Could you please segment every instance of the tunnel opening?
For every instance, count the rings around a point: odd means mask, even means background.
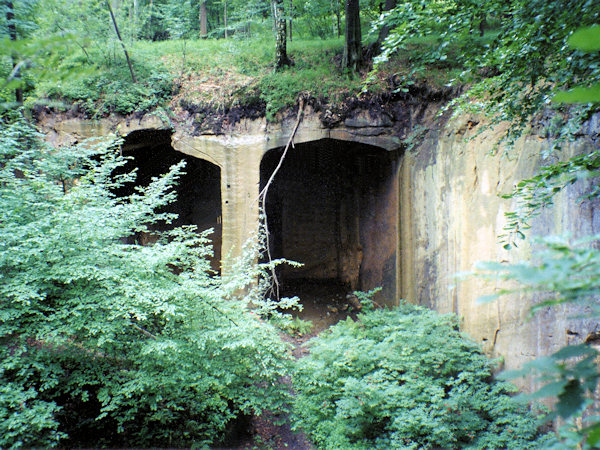
[[[140,130],[132,132],[125,137],[122,147],[123,156],[131,157],[123,169],[128,172],[137,169],[136,180],[120,189],[116,194],[123,196],[132,194],[136,186],[147,186],[153,178],[167,173],[171,167],[182,160],[186,162],[184,173],[178,181],[176,187],[177,199],[159,212],[176,213],[179,217],[170,224],[162,223],[155,224],[152,229],[156,231],[164,231],[185,225],[196,225],[199,232],[212,228],[213,232],[208,236],[212,243],[213,255],[210,259],[211,267],[214,272],[220,273],[222,234],[221,183],[221,168],[209,162],[177,152],[171,145],[171,130]],[[150,243],[156,238],[152,233],[138,233],[130,238],[131,242],[146,244]]]
[[[367,291],[380,285],[383,289],[378,298],[389,298],[388,303],[395,297],[397,222],[396,154],[370,145],[327,139],[297,145],[289,151],[278,173],[269,188],[264,207],[267,217],[270,253],[273,258],[283,258],[304,263],[303,267],[280,266],[277,270],[281,296],[298,295],[305,308],[327,309],[326,316],[346,310],[350,292],[357,290]],[[283,149],[275,149],[264,154],[260,169],[260,188],[264,187],[281,158]],[[324,311],[312,312],[303,315],[320,314]]]

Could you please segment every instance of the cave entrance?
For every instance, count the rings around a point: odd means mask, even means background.
[[[297,145],[289,151],[268,192],[265,207],[268,221],[270,250],[272,258],[284,258],[304,263],[303,267],[280,266],[277,272],[282,296],[298,295],[306,309],[314,302],[320,309],[327,308],[332,313],[347,308],[347,295],[355,290],[368,290],[378,286],[383,286],[382,296],[393,302],[395,295],[397,224],[396,154],[376,147],[357,143],[326,139]],[[280,160],[283,149],[275,149],[264,154],[260,170],[260,186],[262,190]]]
[[[213,252],[211,267],[215,272],[220,273],[222,234],[221,185],[221,171],[219,167],[207,161],[185,155],[174,150],[171,144],[171,130],[142,130],[131,132],[125,139],[122,147],[123,155],[133,157],[124,168],[128,171],[137,169],[136,185],[147,186],[153,178],[168,172],[169,168],[182,160],[186,160],[185,173],[179,180],[176,187],[177,199],[162,211],[178,214],[178,219],[169,224],[157,224],[154,229],[163,231],[184,225],[197,225],[199,232],[213,227],[213,233],[208,236],[212,242]],[[152,235],[139,234],[131,238],[139,243],[146,244],[154,239]],[[124,195],[132,193],[135,186],[129,184],[119,194]]]

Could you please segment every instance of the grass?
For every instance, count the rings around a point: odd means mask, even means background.
[[[160,58],[171,73],[177,74],[182,88],[179,97],[175,99],[174,108],[184,100],[188,104],[215,109],[224,109],[259,101],[265,105],[267,117],[271,121],[279,111],[295,103],[300,92],[308,92],[314,97],[335,101],[348,92],[357,92],[360,88],[360,78],[351,76],[336,67],[336,61],[341,58],[343,43],[342,39],[318,40],[295,40],[288,45],[288,52],[294,62],[293,66],[278,72],[273,71],[274,44],[271,39],[259,38],[250,40],[200,40],[172,41],[157,43],[138,42],[133,51],[146,52]]]
[[[439,37],[433,36],[411,40],[387,62],[380,65],[378,73],[365,85],[367,70],[360,74],[353,74],[339,68],[343,49],[343,39],[296,39],[288,43],[288,52],[295,65],[278,72],[273,71],[274,45],[273,38],[269,35],[250,39],[169,40],[160,42],[139,41],[128,44],[139,83],[133,84],[120,49],[114,47],[88,49],[88,57],[78,48],[74,48],[63,60],[62,65],[89,68],[85,77],[36,87],[35,96],[39,99],[63,100],[70,104],[77,103],[82,111],[91,116],[101,116],[113,113],[125,114],[148,111],[160,106],[168,106],[176,115],[185,109],[197,111],[225,111],[234,107],[260,106],[269,120],[274,120],[279,112],[296,103],[299,93],[305,92],[324,102],[334,103],[364,90],[376,95],[404,84],[423,82],[435,87],[444,85],[455,79],[462,70],[460,56],[461,42],[453,42],[446,51],[447,57],[442,61],[432,59],[424,60],[418,55],[429,54],[439,43]]]

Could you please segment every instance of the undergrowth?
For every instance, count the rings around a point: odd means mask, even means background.
[[[59,82],[40,83],[36,88],[37,103],[42,99],[53,100],[53,105],[60,101],[65,103],[65,108],[75,107],[89,117],[105,116],[112,113],[127,115],[135,112],[144,113],[152,110],[166,103],[173,93],[173,77],[160,62],[155,61],[151,58],[137,56],[132,59],[138,83],[133,83],[124,57],[120,54],[102,57],[100,54],[92,53],[95,63],[91,64],[88,58],[81,54],[65,58],[61,64],[68,69],[79,66],[88,66],[79,76],[67,78]]]
[[[510,394],[516,389],[507,383],[494,382],[491,374],[492,364],[474,343],[463,338],[458,330],[458,319],[452,315],[441,315],[420,307],[402,303],[397,309],[368,311],[360,315],[357,323],[348,318],[310,342],[310,355],[298,361],[293,379],[297,396],[294,409],[295,424],[309,433],[319,447],[332,449],[411,448],[523,448],[542,447],[547,438],[539,434],[537,418],[526,406],[515,403]]]
[[[232,280],[222,280],[211,272],[209,258],[212,252],[206,235],[189,226],[157,234],[158,242],[147,246],[128,244],[126,238],[161,221],[173,221],[175,215],[156,211],[175,199],[174,184],[184,170],[182,163],[123,198],[114,193],[121,186],[134,182],[135,173],[115,175],[127,160],[119,155],[118,145],[108,141],[55,150],[43,142],[32,126],[16,115],[0,119],[0,447],[188,447],[220,442],[240,417],[268,410],[285,410],[289,394],[278,381],[289,373],[287,349],[273,326],[261,318],[262,309],[249,310],[248,303],[258,304],[257,269],[240,261]],[[272,316],[278,305],[268,305],[270,312]]]
[[[30,94],[29,103],[51,102],[54,107],[63,100],[65,109],[75,104],[79,110],[89,117],[105,116],[112,113],[125,114],[147,112],[159,106],[168,106],[174,111],[208,111],[223,113],[234,107],[250,108],[260,104],[261,114],[273,121],[277,113],[295,104],[300,93],[305,92],[322,102],[335,104],[348,97],[364,91],[375,95],[420,82],[429,82],[436,86],[444,85],[454,76],[458,60],[451,60],[441,63],[431,60],[419,65],[420,71],[411,71],[415,54],[434,45],[428,40],[416,40],[410,43],[410,51],[398,53],[387,62],[380,65],[378,73],[370,76],[366,85],[368,65],[357,75],[340,68],[343,46],[343,39],[297,39],[288,44],[288,51],[294,65],[277,72],[273,70],[273,39],[259,36],[248,40],[171,40],[159,42],[136,41],[129,44],[134,70],[139,83],[133,83],[125,60],[119,49],[88,48],[85,53],[76,46],[64,54],[60,62],[61,70],[76,72],[79,76],[66,77],[59,81],[40,82]]]

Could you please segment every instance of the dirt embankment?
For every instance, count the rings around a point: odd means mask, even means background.
[[[386,117],[390,125],[407,123],[408,115],[412,116],[410,121],[420,120],[427,106],[433,103],[440,104],[446,103],[457,96],[462,92],[462,88],[434,88],[424,85],[413,85],[406,91],[396,91],[393,80],[390,80],[390,91],[380,94],[369,93],[354,95],[349,95],[337,103],[331,103],[326,99],[307,96],[306,103],[317,114],[324,127],[334,128],[364,112],[374,117]],[[179,102],[177,109],[179,121],[191,125],[190,133],[194,135],[218,135],[227,134],[236,124],[245,119],[253,120],[265,118],[267,106],[256,94],[249,97],[247,102],[238,106],[217,108],[210,106],[196,104],[183,98]],[[297,114],[297,105],[277,113],[276,122]]]

